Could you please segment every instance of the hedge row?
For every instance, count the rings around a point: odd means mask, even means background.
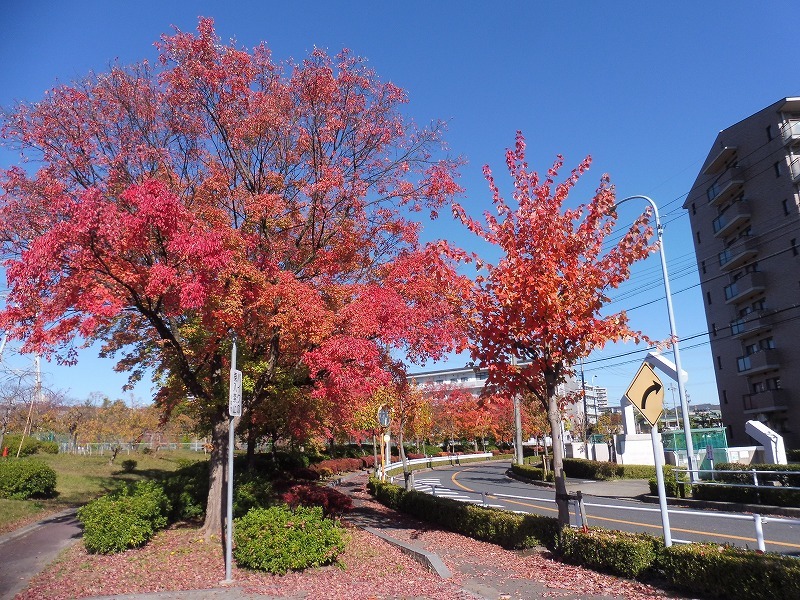
[[[16,459],[12,458],[0,460],[0,498],[9,498],[14,499],[45,498],[52,497],[55,493],[57,478],[56,473],[50,466],[39,460],[27,458]]]
[[[600,480],[617,479],[647,479],[655,476],[655,467],[650,465],[623,465],[610,462],[571,458],[564,458],[563,463],[565,475],[569,477]]]
[[[3,447],[8,448],[9,455],[16,457],[18,451],[21,456],[29,456],[38,453],[57,454],[59,450],[59,445],[53,441],[43,441],[27,436],[23,440],[21,435],[5,435],[3,441]],[[20,449],[20,442],[22,445]]]
[[[661,582],[665,580],[676,589],[689,592],[694,597],[715,598],[736,598],[740,600],[795,600],[800,597],[800,561],[790,557],[773,554],[764,554],[732,547],[704,544],[674,545],[666,549],[661,539],[645,534],[634,534],[589,527],[587,531],[564,529],[558,544],[558,524],[555,518],[519,514],[467,504],[453,500],[405,490],[401,487],[371,479],[368,487],[371,493],[384,504],[463,535],[495,543],[507,548],[519,549],[542,545],[571,562],[622,576],[645,579],[652,577]]]
[[[382,503],[388,506],[427,521],[436,523],[446,529],[477,539],[494,543],[508,549],[519,549],[544,546],[554,549],[558,535],[558,524],[555,519],[534,515],[523,515],[461,502],[452,499],[436,497],[418,491],[406,491],[402,487],[371,478],[368,487],[371,493]]]
[[[512,472],[519,476],[536,481],[545,481],[554,482],[554,473],[549,469],[546,475],[543,467],[539,467],[527,465],[512,464],[511,468]]]
[[[800,487],[800,465],[753,464],[746,467],[736,463],[723,463],[715,467],[715,480],[720,483],[730,483],[735,485],[692,485],[692,496],[699,499],[793,507],[800,506],[800,490],[786,490],[781,487]],[[753,485],[754,481],[752,473],[733,473],[728,471],[751,471],[776,471],[780,473],[758,473],[759,487],[736,487],[736,485]]]

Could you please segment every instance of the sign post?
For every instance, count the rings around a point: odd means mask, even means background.
[[[234,418],[242,415],[242,372],[236,369],[237,348],[235,335],[234,337],[231,352],[231,361],[229,395],[228,467],[227,472],[226,533],[225,566],[225,579],[223,583],[228,584],[232,582],[232,566],[233,494],[233,465],[235,438],[234,433]]]
[[[662,383],[649,364],[644,361],[630,385],[625,395],[639,411],[651,426],[651,433],[662,523],[665,547],[670,547],[672,543],[663,472],[664,456],[657,425],[657,422],[663,411],[664,388]]]

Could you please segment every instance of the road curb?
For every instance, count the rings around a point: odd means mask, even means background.
[[[377,537],[396,547],[432,572],[444,579],[452,578],[452,574],[438,555],[413,546],[390,536],[373,527],[363,527],[364,530]]]

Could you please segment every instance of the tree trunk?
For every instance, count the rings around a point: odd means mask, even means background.
[[[561,529],[565,527],[569,526],[569,508],[565,477],[563,467],[563,443],[561,427],[562,419],[560,410],[558,406],[558,398],[553,394],[548,399],[548,418],[551,429],[553,461],[553,469],[555,485],[559,524]]]
[[[224,540],[223,525],[227,507],[227,498],[225,494],[226,472],[228,449],[228,420],[221,414],[212,425],[212,447],[209,464],[209,488],[205,518],[202,530],[205,540],[209,541],[216,536],[220,541]]]

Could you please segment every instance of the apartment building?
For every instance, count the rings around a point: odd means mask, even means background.
[[[788,97],[721,131],[718,135],[683,205],[690,217],[715,368],[722,417],[731,445],[745,445],[753,443],[745,431],[746,420],[759,420],[782,435],[788,448],[800,448],[800,198],[800,97]]]

